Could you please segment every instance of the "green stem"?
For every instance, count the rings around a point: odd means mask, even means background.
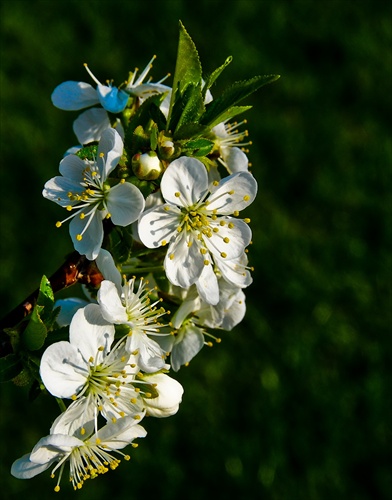
[[[56,400],[59,406],[61,411],[64,412],[65,412],[67,408],[65,404],[61,398],[57,398],[56,396]]]

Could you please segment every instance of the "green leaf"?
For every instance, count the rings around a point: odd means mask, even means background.
[[[232,61],[232,56],[228,56],[224,63],[224,64],[217,68],[206,80],[205,84],[203,88],[203,98],[204,100],[207,91],[215,82],[222,72]]]
[[[30,316],[30,318],[26,328],[22,334],[22,341],[26,349],[34,351],[40,349],[44,345],[45,339],[47,335],[47,329],[44,323],[41,318],[41,315],[45,307],[36,304]]]
[[[176,133],[176,139],[179,141],[184,140],[188,140],[199,137],[207,135],[210,133],[210,128],[200,124],[196,123],[188,123],[181,126]]]
[[[134,131],[132,136],[131,149],[132,152],[140,152],[149,149],[150,145],[150,139],[149,135],[145,132],[142,125],[139,125]]]
[[[157,94],[150,97],[144,101],[130,121],[125,133],[124,144],[127,155],[130,159],[138,150],[133,149],[133,137],[134,133],[139,126],[141,126],[143,130],[147,130],[154,121],[157,124],[159,129],[164,129],[166,125],[166,121],[162,113],[159,108],[164,99],[166,94]],[[148,142],[149,140],[149,134],[148,136]]]
[[[44,275],[41,280],[38,297],[37,298],[37,305],[42,306],[44,310],[42,317],[43,320],[50,316],[51,311],[52,313],[54,302],[54,296],[52,288],[50,282],[46,276]]]
[[[237,82],[227,89],[223,94],[206,105],[206,111],[201,118],[200,123],[212,127],[223,121],[222,118],[224,116],[228,109],[233,108],[239,102],[257,90],[261,87],[278,79],[280,75],[266,75],[264,76],[257,76],[248,80]]]
[[[118,263],[124,263],[129,258],[133,241],[130,230],[132,229],[124,227],[117,226],[110,232],[110,250],[114,259]]]
[[[205,156],[210,153],[214,146],[214,142],[204,138],[195,139],[187,142],[182,146],[182,152],[191,156]]]
[[[205,107],[201,91],[201,82],[198,85],[190,84],[185,88],[183,95],[181,95],[176,103],[173,115],[173,127],[175,123],[175,130],[173,136],[175,141],[177,138],[177,130],[181,129],[184,125],[191,123],[197,123],[199,119],[205,112]]]
[[[174,106],[189,84],[197,85],[201,83],[202,79],[202,69],[198,53],[196,47],[180,20],[179,27],[179,39],[176,63],[172,88],[172,92],[168,118],[167,130],[173,130],[175,127],[172,122],[172,114]]]
[[[11,380],[15,377],[20,374],[23,369],[23,365],[19,356],[15,354],[11,353],[4,357],[0,358],[0,382],[6,382]]]
[[[154,122],[153,122],[151,127],[150,144],[150,149],[153,151],[155,151],[158,145],[158,136],[159,132],[157,124]]]
[[[229,121],[233,118],[239,114],[244,112],[247,111],[253,107],[251,106],[233,106],[229,108],[219,116],[216,120],[212,122],[211,127],[212,128],[218,124],[224,122]]]

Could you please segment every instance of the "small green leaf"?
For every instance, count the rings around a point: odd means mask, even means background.
[[[11,380],[20,374],[23,369],[23,365],[19,356],[15,354],[11,353],[4,357],[0,358],[0,382],[6,382]]]
[[[133,136],[136,129],[140,126],[146,131],[153,121],[157,124],[159,129],[164,129],[166,125],[165,119],[159,108],[164,99],[166,94],[164,93],[153,95],[144,101],[130,121],[125,134],[124,143],[125,149],[128,156],[130,158],[139,151],[137,149],[133,149]],[[148,142],[149,140],[149,134],[148,136]]]
[[[174,126],[172,122],[172,113],[175,104],[183,93],[186,87],[190,84],[199,85],[202,80],[202,69],[198,53],[195,45],[182,23],[180,21],[179,25],[180,31],[176,63],[173,81],[171,99],[168,118],[167,130],[173,130]]]
[[[239,102],[257,90],[261,87],[278,79],[280,75],[266,75],[264,76],[257,76],[248,80],[235,83],[225,91],[224,90],[223,94],[206,105],[206,111],[201,118],[200,123],[211,127],[221,122],[223,117],[228,109],[234,107]]]
[[[32,351],[40,349],[44,344],[46,336],[48,331],[41,317],[42,312],[43,314],[44,306],[36,304],[30,316],[29,321],[26,328],[22,334],[22,341],[27,350],[31,350]]]
[[[150,149],[153,151],[155,151],[157,147],[158,143],[158,136],[159,132],[157,124],[154,122],[153,122],[151,127],[150,140]]]
[[[173,113],[173,129],[175,127],[173,138],[177,140],[177,131],[183,126],[190,123],[197,123],[205,111],[205,106],[201,91],[201,83],[197,84],[190,83],[185,89],[182,95],[180,95],[175,105],[175,109]]]
[[[205,98],[206,93],[209,88],[213,85],[222,72],[232,61],[232,56],[228,56],[224,63],[224,64],[217,68],[206,80],[205,84],[203,88],[203,98]]]
[[[210,153],[214,146],[214,142],[203,138],[187,141],[182,147],[182,152],[191,156],[205,156]]]

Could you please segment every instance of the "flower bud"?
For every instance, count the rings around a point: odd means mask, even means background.
[[[163,167],[157,155],[154,151],[150,151],[147,153],[142,154],[138,153],[132,157],[132,169],[134,173],[139,179],[144,180],[154,180],[158,178],[161,174],[163,170]]]

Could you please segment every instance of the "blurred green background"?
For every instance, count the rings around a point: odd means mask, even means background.
[[[245,320],[232,332],[224,333],[222,345],[204,349],[189,367],[175,374],[186,389],[179,414],[165,420],[145,420],[148,435],[132,454],[132,460],[97,480],[86,482],[77,498],[102,500],[111,497],[130,500],[150,496],[158,500],[205,499],[325,500],[336,499],[374,500],[391,498],[389,449],[391,442],[391,349],[390,252],[391,166],[392,152],[389,122],[391,118],[391,3],[386,0],[302,0],[94,1],[2,0],[1,5],[1,90],[0,265],[1,317],[37,287],[42,274],[50,275],[72,248],[67,229],[53,227],[62,210],[40,196],[44,182],[55,175],[64,150],[77,143],[71,128],[76,114],[54,109],[49,98],[54,87],[65,80],[90,81],[82,65],[86,62],[100,80],[124,81],[130,69],[143,68],[154,53],[157,57],[152,74],[156,81],[174,69],[180,18],[197,46],[205,73],[212,71],[231,54],[234,59],[213,90],[217,95],[228,83],[259,74],[281,74],[282,78],[245,101],[254,108],[246,114],[252,146],[249,155],[259,186],[258,198],[249,211],[254,235],[249,255],[255,268],[253,285],[246,290],[248,311]],[[2,499],[53,498],[53,481],[46,472],[29,481],[16,480],[8,474],[12,461],[30,450],[58,413],[54,399],[42,397],[29,404],[25,389],[4,384],[1,388],[0,437],[0,476]],[[56,498],[68,498],[70,488],[65,480]]]

